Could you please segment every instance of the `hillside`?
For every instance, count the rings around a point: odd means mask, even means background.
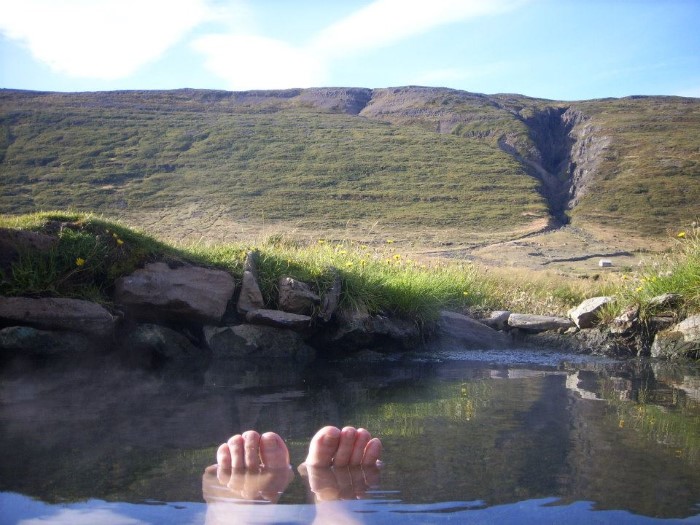
[[[110,92],[62,94],[0,90],[0,213],[23,213],[54,208],[98,212],[172,239],[234,240],[282,231],[302,237],[356,238],[368,243],[393,238],[428,248],[471,249],[568,224],[569,237],[618,244],[604,247],[610,250],[655,243],[700,214],[700,100],[674,97],[640,97],[564,103],[510,95],[483,95],[441,88],[406,87],[381,89],[335,88],[277,91],[233,92],[195,90]]]

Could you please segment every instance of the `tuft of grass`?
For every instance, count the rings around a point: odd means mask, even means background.
[[[626,305],[639,305],[641,309],[641,314],[644,319],[655,313],[650,301],[654,297],[668,293],[679,294],[682,302],[674,308],[685,313],[691,313],[700,311],[700,229],[697,222],[693,222],[686,228],[679,231],[674,235],[675,245],[669,253],[655,259],[639,271],[626,275],[623,284],[617,292],[621,299],[619,309]]]
[[[74,212],[42,212],[20,216],[0,216],[0,227],[28,230],[51,234],[57,238],[57,243],[49,251],[20,253],[19,259],[12,266],[10,275],[5,275],[0,284],[0,293],[7,295],[53,296],[79,297],[108,302],[114,279],[130,273],[148,261],[166,257],[177,258],[181,256],[178,250],[116,222],[106,220],[93,215]]]

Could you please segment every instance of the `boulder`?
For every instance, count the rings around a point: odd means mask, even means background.
[[[496,330],[504,330],[508,328],[508,319],[512,313],[509,311],[493,311],[488,318],[480,319],[480,322]]]
[[[311,315],[315,307],[320,304],[321,300],[319,296],[314,292],[308,284],[294,279],[290,277],[280,277],[278,284],[279,291],[278,300],[278,306],[281,311],[305,315]]]
[[[666,331],[657,333],[652,344],[651,353],[652,357],[664,358],[695,357],[700,357],[700,315],[696,315],[687,318]]]
[[[151,319],[187,320],[219,323],[235,290],[234,281],[230,274],[224,271],[192,266],[184,266],[173,268],[164,263],[152,263],[128,276],[116,280],[115,287],[115,301],[127,307],[129,312],[138,318]]]
[[[89,336],[75,332],[42,330],[27,326],[12,326],[0,330],[0,351],[4,354],[27,356],[48,356],[85,354],[103,347]]]
[[[32,326],[42,329],[74,331],[100,337],[107,337],[112,334],[115,324],[115,318],[104,308],[98,304],[89,301],[67,298],[38,298],[16,297],[0,297],[0,319],[13,324],[20,324]]]
[[[302,331],[310,327],[312,318],[307,315],[297,314],[278,310],[264,309],[249,311],[246,315],[246,320],[250,323],[288,329],[298,331]]]
[[[329,322],[337,309],[340,302],[342,283],[340,277],[336,271],[335,273],[334,280],[332,286],[323,296],[318,317],[325,322]]]
[[[510,343],[510,339],[507,335],[492,328],[476,320],[464,315],[458,313],[447,311],[441,311],[438,323],[439,335],[441,339],[449,339],[457,341],[460,346],[477,349],[487,349],[502,348],[506,346]]]
[[[301,335],[290,330],[266,326],[243,324],[242,325],[219,327],[205,327],[204,334],[208,345],[216,358],[292,358],[299,362],[308,362],[314,359],[315,351],[305,343]]]
[[[575,325],[570,319],[558,317],[527,314],[518,314],[514,313],[509,316],[508,323],[511,328],[515,328],[531,332],[540,332],[554,330],[566,330]]]
[[[164,364],[188,362],[206,361],[208,353],[196,347],[188,338],[176,331],[166,327],[154,324],[137,324],[130,328],[122,341],[122,348],[131,363],[150,368],[158,368]]]
[[[264,300],[258,283],[257,262],[257,252],[249,252],[246,257],[242,281],[241,289],[237,304],[237,309],[239,313],[244,314],[251,311],[264,308]]]
[[[594,297],[586,300],[576,307],[569,310],[568,315],[580,329],[591,328],[597,324],[599,314],[604,306],[611,303],[615,298],[604,296],[600,297]]]
[[[328,347],[336,351],[346,352],[350,351],[354,352],[370,348],[374,348],[384,351],[398,351],[413,347],[420,342],[420,330],[415,322],[407,319],[389,317],[382,315],[370,315],[366,310],[341,310],[337,312],[334,328],[324,332],[318,346]]]

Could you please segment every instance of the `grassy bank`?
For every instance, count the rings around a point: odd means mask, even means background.
[[[568,309],[588,297],[604,294],[618,296],[617,311],[631,304],[645,305],[652,296],[667,292],[679,293],[684,297],[679,307],[687,312],[700,312],[700,239],[697,228],[679,234],[675,250],[636,273],[608,273],[596,279],[573,278],[552,273],[488,269],[468,263],[431,259],[417,260],[403,253],[400,245],[389,238],[370,246],[351,241],[338,242],[320,239],[310,242],[300,242],[276,235],[252,244],[201,244],[177,246],[165,243],[115,222],[87,214],[58,212],[15,216],[0,216],[0,227],[50,233],[58,238],[56,245],[43,255],[24,253],[3,276],[0,291],[3,295],[59,296],[82,297],[109,304],[114,280],[151,261],[164,260],[174,264],[189,262],[224,269],[241,279],[246,252],[258,250],[261,287],[270,307],[274,307],[279,276],[290,276],[310,283],[322,293],[331,286],[336,274],[340,276],[342,284],[342,304],[346,307],[402,315],[424,321],[434,318],[441,308],[470,311],[501,309],[538,314],[564,315]]]

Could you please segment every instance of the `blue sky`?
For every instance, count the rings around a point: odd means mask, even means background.
[[[482,93],[515,93],[560,100],[573,100],[634,95],[676,95],[700,97],[700,0],[156,0],[0,0],[0,87],[39,90],[72,91],[130,89],[171,89],[185,87],[236,90],[323,86],[385,87],[407,85],[442,86]]]

